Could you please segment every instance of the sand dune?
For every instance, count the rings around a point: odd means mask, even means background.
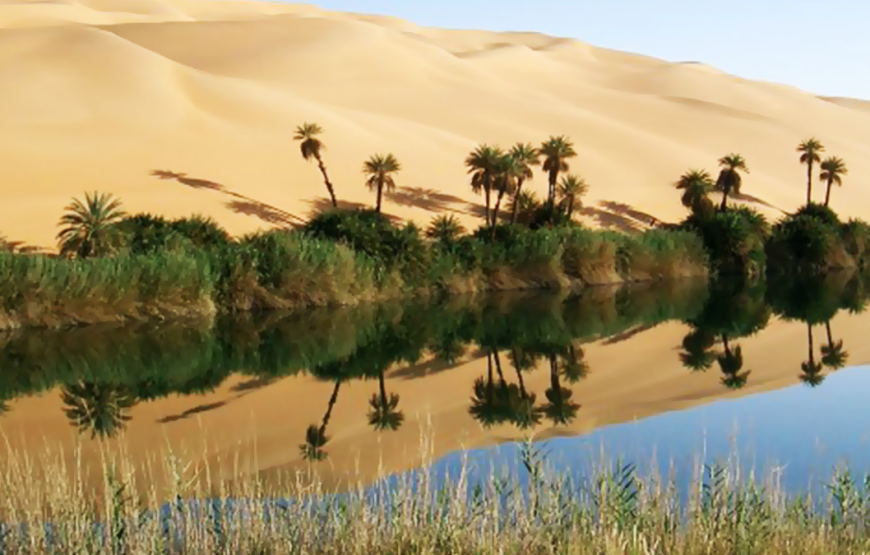
[[[772,217],[797,206],[803,198],[804,169],[795,162],[794,145],[813,134],[848,162],[851,173],[832,199],[845,216],[861,216],[866,194],[856,185],[870,177],[870,112],[867,101],[818,97],[788,86],[740,79],[698,62],[671,63],[644,56],[598,48],[577,40],[520,32],[504,33],[431,29],[390,17],[327,12],[314,6],[288,3],[197,0],[0,0],[0,157],[2,161],[0,233],[16,241],[53,249],[56,222],[69,198],[95,188],[120,195],[129,210],[160,212],[173,217],[198,212],[214,216],[236,234],[301,220],[325,204],[325,194],[316,168],[302,160],[291,137],[296,124],[313,120],[326,128],[326,161],[343,201],[371,204],[359,171],[363,160],[375,152],[394,152],[404,166],[397,193],[387,200],[387,212],[424,223],[439,212],[454,212],[471,226],[481,200],[470,192],[461,160],[479,142],[543,141],[550,134],[570,134],[580,154],[572,166],[592,184],[585,216],[590,224],[625,229],[642,228],[646,214],[666,221],[684,215],[671,184],[690,165],[714,169],[716,158],[732,150],[745,154],[752,171],[746,185],[747,200]],[[194,187],[151,175],[154,170],[184,173],[190,179],[211,182],[221,187]],[[537,176],[531,185],[542,193],[546,184]]]

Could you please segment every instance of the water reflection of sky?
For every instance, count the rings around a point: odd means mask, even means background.
[[[637,464],[641,471],[648,471],[654,458],[664,474],[672,463],[678,484],[687,484],[698,457],[705,453],[708,464],[737,452],[744,469],[754,468],[762,474],[775,467],[784,467],[783,484],[788,492],[805,490],[810,482],[816,490],[829,477],[835,465],[845,463],[860,476],[870,468],[870,402],[870,366],[842,370],[828,376],[824,383],[815,388],[799,385],[733,400],[721,400],[699,407],[657,415],[640,421],[604,427],[584,436],[554,438],[537,443],[557,470],[570,468],[572,474],[583,474],[591,462],[599,460],[603,451],[607,459],[613,461],[619,456]],[[517,443],[498,446],[467,453],[468,461],[476,474],[484,469],[516,468],[520,453]],[[437,473],[447,472],[451,475],[462,465],[463,453],[451,453],[436,463]],[[524,471],[519,476],[525,482]]]

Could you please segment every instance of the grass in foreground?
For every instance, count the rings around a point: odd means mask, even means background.
[[[692,484],[679,484],[652,468],[642,472],[630,464],[599,463],[587,476],[578,479],[556,473],[530,442],[520,452],[527,480],[494,476],[481,483],[471,482],[468,463],[453,478],[436,482],[433,471],[419,471],[417,484],[400,476],[397,487],[362,487],[344,496],[325,498],[316,474],[305,471],[267,481],[249,478],[228,482],[218,480],[212,468],[184,461],[168,450],[146,476],[169,485],[165,497],[159,497],[155,487],[137,488],[132,462],[117,454],[104,456],[102,491],[93,498],[85,487],[81,465],[70,468],[55,453],[35,460],[9,450],[0,468],[0,514],[5,524],[0,532],[0,552],[7,554],[77,553],[100,554],[355,554],[477,554],[770,554],[806,555],[867,553],[870,547],[866,526],[870,499],[870,476],[860,485],[846,472],[834,472],[824,498],[785,494],[775,473],[760,481],[730,463],[697,465]],[[245,474],[236,461],[237,476]]]

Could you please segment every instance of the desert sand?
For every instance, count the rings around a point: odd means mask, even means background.
[[[533,34],[429,29],[396,19],[324,11],[313,6],[288,3],[183,0],[0,0],[0,233],[12,241],[52,250],[58,217],[71,198],[95,189],[120,195],[127,209],[181,217],[196,212],[213,216],[235,234],[301,221],[325,204],[327,196],[315,164],[303,161],[292,138],[296,126],[309,120],[325,129],[325,160],[341,201],[371,205],[374,196],[363,187],[362,162],[374,153],[393,152],[403,165],[396,192],[385,200],[387,213],[425,223],[437,214],[454,212],[469,225],[477,225],[481,199],[470,191],[462,160],[479,142],[508,146],[520,140],[538,144],[551,134],[571,136],[580,155],[570,165],[591,184],[585,217],[590,224],[625,229],[643,228],[649,215],[671,222],[685,215],[672,182],[690,166],[715,170],[718,157],[735,150],[745,155],[751,171],[745,186],[746,200],[772,217],[794,209],[805,197],[805,168],[798,164],[794,148],[801,139],[816,135],[831,153],[845,158],[850,170],[843,187],[833,192],[833,203],[843,216],[866,216],[867,191],[859,185],[870,179],[870,103],[854,99],[824,98],[785,85],[740,79],[697,62],[676,63],[595,47],[577,40]],[[529,185],[541,195],[546,191],[545,180],[539,175]],[[154,170],[184,175],[182,179],[154,177]]]
[[[673,181],[690,166],[715,171],[716,158],[733,151],[743,153],[750,167],[742,199],[774,218],[804,202],[806,173],[794,150],[799,141],[814,135],[850,166],[843,187],[833,191],[832,204],[844,217],[868,215],[870,167],[870,103],[856,99],[822,98],[786,85],[744,80],[699,63],[674,63],[538,34],[428,29],[397,19],[328,12],[312,6],[283,3],[193,0],[0,0],[0,233],[13,241],[52,250],[58,217],[70,198],[94,189],[119,195],[129,211],[147,211],[172,217],[201,213],[212,216],[234,233],[297,223],[326,204],[326,192],[315,164],[303,161],[292,138],[296,125],[313,121],[325,128],[325,161],[342,202],[371,204],[374,196],[363,187],[362,162],[373,153],[393,152],[403,164],[396,193],[386,196],[385,212],[426,223],[435,215],[453,213],[473,227],[481,200],[471,193],[462,160],[479,143],[541,142],[553,133],[571,136],[579,155],[570,165],[591,184],[584,217],[592,225],[629,230],[644,228],[648,215],[670,222],[685,216]],[[686,330],[679,324],[664,325],[637,335],[630,350],[592,345],[587,353],[594,374],[575,388],[582,415],[569,430],[539,430],[543,434],[583,432],[598,426],[795,383],[803,353],[804,325],[776,322],[763,335],[741,341],[752,375],[747,389],[726,395],[716,371],[691,376],[679,365],[675,349]],[[169,443],[187,442],[195,452],[207,438],[214,454],[253,450],[238,443],[256,434],[259,471],[300,467],[297,447],[308,424],[320,419],[332,385],[293,377],[239,396],[230,384],[203,398],[173,398],[137,406],[124,441],[137,461]],[[355,383],[344,388],[330,425],[331,480],[344,473],[362,447],[361,473],[371,477],[382,454],[386,471],[416,465],[420,427],[415,415],[433,418],[436,454],[519,436],[508,428],[482,432],[466,413],[472,383],[486,365],[479,360],[421,379],[389,378],[389,390],[426,402],[405,409],[409,420],[398,433],[377,435],[362,418],[374,383]],[[56,392],[16,402],[1,423],[11,442],[34,452],[44,443],[72,447],[74,436],[62,414]],[[863,340],[870,315],[839,316],[834,324],[852,352],[852,364],[870,360],[870,346]],[[157,420],[224,400],[225,405],[162,425]],[[527,380],[541,397],[548,379],[543,369]],[[538,175],[529,186],[543,195],[546,181]]]

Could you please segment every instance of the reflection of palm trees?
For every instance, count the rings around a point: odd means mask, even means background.
[[[825,323],[827,339],[827,344],[821,347],[822,357],[822,364],[834,370],[844,367],[848,359],[848,352],[843,349],[843,340],[833,341],[830,324],[830,320],[826,320]]]
[[[695,328],[688,334],[684,338],[682,342],[683,351],[679,352],[679,357],[684,367],[692,371],[700,371],[707,370],[716,359],[716,354],[711,350],[715,343],[715,337],[703,328]]]
[[[461,338],[453,334],[444,334],[435,341],[430,347],[430,349],[436,359],[441,361],[450,366],[454,365],[466,354],[466,345],[462,342]]]
[[[312,424],[306,429],[305,442],[299,446],[302,457],[307,460],[312,461],[321,461],[326,459],[327,455],[323,448],[329,440],[326,431],[331,415],[334,406],[336,402],[340,388],[342,384],[342,380],[338,379],[335,383],[333,391],[329,400],[327,409],[323,417],[320,425]]]
[[[740,372],[743,366],[742,348],[738,345],[732,350],[728,342],[728,335],[723,333],[722,336],[724,351],[722,354],[717,355],[716,359],[723,375],[721,383],[729,389],[739,389],[745,386],[749,375],[751,374],[751,370]]]
[[[513,386],[508,389],[509,397],[512,408],[513,423],[520,429],[529,429],[539,424],[542,416],[542,408],[536,405],[536,394],[527,392],[523,378],[523,372],[520,366],[514,365],[518,381],[518,388]],[[493,354],[497,369],[501,377],[502,374],[499,353],[494,349]],[[535,367],[535,357],[527,355],[525,359],[520,358],[521,361],[531,365],[531,369]]]
[[[509,405],[505,402],[507,395],[507,386],[502,375],[497,387],[494,381],[492,352],[487,355],[487,378],[480,377],[475,380],[469,413],[486,428],[506,421],[509,417]]]
[[[824,375],[821,374],[823,364],[815,362],[814,355],[812,328],[812,324],[807,321],[808,360],[801,364],[801,372],[799,379],[804,383],[811,387],[819,386],[824,380]]]
[[[115,384],[104,384],[92,382],[80,382],[64,387],[61,391],[61,399],[64,406],[63,412],[72,424],[82,433],[90,431],[92,439],[98,436],[105,438],[112,437],[125,428],[126,424],[130,419],[129,411],[138,401],[126,386]]]
[[[567,424],[574,420],[580,405],[571,400],[573,393],[570,389],[562,387],[560,383],[559,368],[557,357],[551,354],[549,357],[550,367],[550,387],[545,391],[545,395],[548,401],[543,408],[544,415],[555,424]]]
[[[562,355],[557,359],[559,362],[559,370],[564,378],[571,384],[576,384],[582,379],[587,377],[589,373],[589,369],[588,364],[585,360],[585,351],[580,347],[576,347],[572,344],[569,344]]]
[[[379,370],[379,393],[373,395],[369,403],[371,409],[368,415],[368,423],[378,431],[389,430],[395,431],[401,426],[404,420],[404,415],[402,411],[397,409],[398,404],[400,399],[398,394],[392,393],[388,396],[386,390],[383,370]]]

